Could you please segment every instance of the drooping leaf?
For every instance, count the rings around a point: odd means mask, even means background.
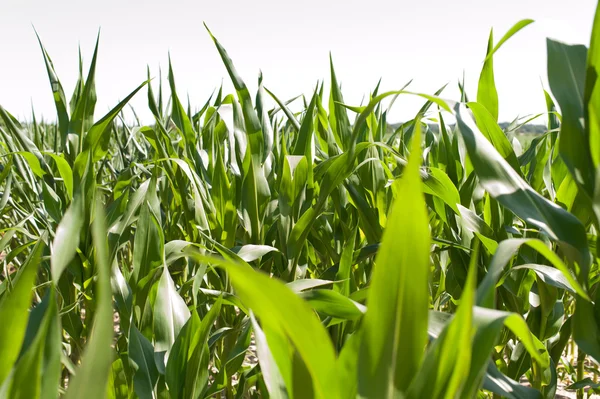
[[[455,109],[457,117],[457,123],[476,173],[482,185],[497,201],[527,222],[537,227],[545,233],[552,239],[560,243],[563,251],[571,259],[580,266],[576,269],[577,278],[581,285],[586,286],[589,271],[590,257],[585,229],[576,217],[545,198],[531,188],[504,159],[481,133],[466,109],[463,105],[457,105]]]
[[[320,398],[336,397],[337,386],[330,383],[334,375],[335,356],[333,347],[326,331],[307,304],[281,282],[272,279],[261,273],[252,271],[248,266],[228,261],[207,257],[206,261],[222,267],[227,271],[238,296],[260,319],[264,328],[273,329],[276,333],[285,335],[292,342],[302,359],[312,380],[315,397]],[[287,318],[286,314],[294,314],[295,318]]]

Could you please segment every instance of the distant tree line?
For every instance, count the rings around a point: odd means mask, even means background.
[[[507,132],[511,132],[513,134],[544,134],[547,130],[547,126],[540,124],[526,124],[519,126],[513,123],[505,122],[500,122],[499,125],[503,131]],[[389,132],[392,132],[399,128],[403,123],[396,123],[394,124],[389,124],[388,129]],[[433,132],[437,133],[439,129],[437,124],[428,124],[428,126]],[[453,127],[452,123],[450,126]]]

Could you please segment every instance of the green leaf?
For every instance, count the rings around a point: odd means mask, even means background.
[[[164,242],[160,219],[160,207],[158,198],[156,192],[156,180],[152,178],[148,187],[147,191],[141,188],[137,191],[145,193],[145,199],[141,206],[140,214],[136,224],[137,231],[134,237],[133,256],[133,269],[130,282],[131,286],[135,288],[138,282],[142,279],[147,276],[150,271],[161,266],[163,262]],[[130,203],[137,204],[138,201],[131,200]]]
[[[600,291],[596,291],[595,302],[589,302],[577,296],[576,308],[574,313],[572,322],[573,326],[573,338],[579,348],[598,362],[600,358],[600,326],[599,309]]]
[[[30,163],[32,162],[30,155],[25,155],[25,157],[28,162],[37,173],[39,177],[43,177],[47,173],[49,173],[49,168],[42,155],[42,154],[35,144],[29,137],[26,131],[16,119],[1,106],[0,107],[0,116],[4,122],[4,124],[13,137],[19,144],[22,149],[26,153],[30,153],[37,158],[37,162]],[[51,183],[52,179],[48,179],[47,182]],[[39,168],[37,167],[39,163]]]
[[[339,385],[340,398],[354,398],[357,396],[358,386],[358,379],[356,378],[359,356],[362,340],[360,329],[347,338],[338,357],[336,364],[338,387]]]
[[[490,31],[487,47],[487,55],[479,79],[477,95],[477,102],[483,105],[489,112],[496,122],[498,119],[498,94],[496,88],[494,77],[493,60],[492,53],[493,55],[493,31]]]
[[[259,85],[256,97],[256,107],[257,113],[259,117],[262,128],[264,140],[264,150],[263,157],[260,162],[263,164],[272,152],[275,138],[273,130],[269,116],[265,106],[263,98],[266,97],[264,93],[265,89],[263,86],[262,81],[262,71],[259,76]]]
[[[154,358],[154,349],[152,345],[148,340],[136,327],[132,325],[129,334],[129,346],[128,344],[129,358],[133,363],[133,367],[135,371],[133,379],[135,393],[142,399],[155,399],[154,388],[158,380],[159,374]]]
[[[474,115],[478,127],[481,133],[491,142],[494,147],[500,154],[513,168],[520,176],[521,172],[520,165],[512,146],[505,134],[489,112],[481,104],[471,102],[466,104]]]
[[[96,102],[95,75],[100,35],[100,31],[98,34],[95,47],[87,77],[80,96],[76,98],[75,106],[75,107],[71,109],[71,115],[68,133],[74,133],[79,139],[79,143],[81,143],[84,134],[92,126],[94,113]]]
[[[44,299],[43,303],[39,305],[42,317],[34,331],[35,336],[26,349],[23,350],[10,378],[9,398],[57,398],[61,367],[60,362],[60,356],[61,340],[58,313],[54,291],[51,291]]]
[[[597,7],[595,16],[590,44],[587,56],[585,90],[584,94],[586,122],[586,127],[589,138],[589,149],[595,168],[600,167],[600,70],[600,7]],[[596,176],[599,172],[596,169]]]
[[[205,24],[205,27],[214,42],[236,90],[242,109],[245,129],[253,158],[260,164],[262,162],[264,150],[264,142],[262,128],[257,114],[252,104],[252,100],[247,87],[237,72],[230,57],[222,46],[214,36]]]
[[[51,311],[47,316],[52,318],[50,319],[47,332],[44,334],[45,344],[41,392],[41,399],[58,399],[60,379],[62,368],[61,362],[62,348],[61,344],[62,340],[62,331],[60,319],[57,306],[50,304]],[[49,300],[55,301],[55,293],[48,295]]]
[[[571,287],[580,295],[584,298],[590,299],[582,285],[574,278],[569,269],[558,256],[541,241],[536,239],[510,239],[500,242],[497,249],[487,270],[487,274],[478,286],[477,301],[477,305],[493,308],[495,299],[495,287],[505,268],[513,257],[524,244],[542,255],[559,271]]]
[[[550,359],[549,354],[544,344],[540,341],[531,333],[527,324],[521,315],[513,313],[484,308],[474,307],[474,320],[476,327],[476,332],[473,343],[474,348],[471,369],[467,383],[470,391],[463,393],[467,396],[472,396],[478,389],[484,375],[486,366],[490,361],[490,356],[504,327],[508,328],[511,332],[525,348],[527,352],[535,361],[534,370],[534,378],[539,380],[540,384],[547,382],[543,373],[550,365]]]
[[[70,383],[65,398],[105,398],[109,376],[113,359],[113,351],[111,347],[114,332],[113,327],[113,317],[112,296],[110,284],[110,265],[108,261],[107,231],[105,225],[105,219],[101,202],[96,202],[94,221],[92,227],[92,233],[95,252],[95,263],[98,274],[95,293],[96,308],[92,331],[82,356],[81,364],[75,376]]]
[[[548,64],[548,79],[552,93],[556,99],[561,111],[560,137],[558,146],[560,155],[573,177],[589,197],[593,197],[594,189],[594,165],[590,151],[590,142],[583,123],[584,118],[584,95],[586,75],[586,66],[587,48],[582,45],[568,45],[547,38]]]
[[[358,229],[358,225],[355,223],[351,231],[351,233],[345,245],[342,253],[336,278],[341,283],[337,283],[334,287],[335,290],[346,296],[350,295],[350,282],[353,260],[353,255],[355,247],[356,236]]]
[[[69,113],[68,113],[66,97],[63,89],[54,67],[52,60],[44,47],[38,34],[34,29],[37,38],[43,55],[46,68],[53,95],[53,96],[58,118],[58,126],[61,137],[61,148],[65,151],[66,140],[69,124]]]
[[[74,169],[81,178],[88,162],[88,158],[91,158],[92,162],[96,162],[107,154],[110,142],[110,133],[112,129],[112,125],[113,121],[131,99],[141,88],[145,86],[148,82],[146,81],[133,90],[128,96],[91,127],[85,136],[83,143],[83,150],[77,157],[75,161]]]
[[[200,182],[196,179],[197,175],[193,172],[188,163],[182,159],[174,158],[169,158],[168,161],[171,161],[176,164],[188,179],[192,188],[194,203],[194,216],[195,222],[199,225],[201,229],[206,230],[208,229],[208,224],[204,202],[206,199],[206,194]]]
[[[470,158],[481,184],[492,197],[525,221],[537,227],[545,233],[552,239],[559,242],[564,253],[580,265],[576,270],[577,279],[582,286],[586,287],[590,261],[590,256],[585,229],[576,217],[545,198],[531,188],[504,159],[478,129],[465,107],[457,104],[456,109],[457,123],[465,143]]]
[[[34,174],[38,177],[43,178],[43,177],[46,173],[42,168],[39,159],[32,153],[25,151],[21,151],[16,153],[14,153],[20,155],[24,158]]]
[[[186,368],[190,357],[196,347],[191,346],[197,344],[193,339],[196,332],[200,327],[200,320],[196,312],[192,312],[191,316],[181,330],[172,346],[166,367],[165,379],[172,397],[177,398],[183,397],[183,392],[185,385]]]
[[[494,79],[493,60],[493,56],[506,41],[519,31],[535,21],[526,19],[518,22],[507,32],[495,46],[493,44],[493,31],[490,32],[488,43],[486,56],[479,80],[477,96],[477,102],[483,105],[488,110],[495,121],[498,121],[498,96]]]
[[[73,174],[70,166],[66,159],[63,156],[52,153],[43,153],[50,156],[54,159],[56,164],[57,168],[65,186],[69,199],[73,198]]]
[[[311,290],[300,293],[299,296],[304,299],[318,312],[324,315],[336,318],[348,320],[358,320],[366,312],[366,308],[362,305],[350,299],[335,291],[322,289],[318,289],[314,290]]]
[[[491,361],[488,366],[485,380],[483,386],[483,388],[509,399],[543,399],[542,394],[537,390],[520,384],[501,373],[495,365]]]
[[[287,256],[291,259],[298,257],[306,239],[313,225],[325,206],[332,192],[352,173],[355,159],[358,153],[373,144],[369,143],[359,143],[353,153],[346,152],[328,159],[323,169],[322,175],[315,172],[315,180],[320,180],[320,192],[316,204],[303,213],[294,226],[290,234],[287,245]]]
[[[409,388],[408,396],[416,398],[426,396],[433,398],[452,398],[465,396],[463,390],[469,390],[468,379],[473,353],[472,341],[473,337],[473,311],[475,296],[478,250],[480,243],[476,242],[472,255],[467,277],[458,308],[450,322],[446,324],[439,336],[428,349],[424,360]]]
[[[188,351],[188,360],[186,364],[185,384],[183,393],[185,397],[197,397],[201,392],[205,392],[206,385],[208,381],[208,366],[210,354],[208,343],[209,337],[215,323],[221,311],[223,302],[221,298],[218,298],[201,322],[199,328],[194,333],[193,340]]]
[[[192,312],[191,316],[181,330],[176,339],[173,345],[167,362],[165,379],[169,387],[172,397],[177,398],[197,397],[205,388],[206,378],[200,376],[207,371],[202,369],[203,365],[202,359],[209,356],[205,351],[205,347],[208,341],[209,335],[221,308],[221,300],[218,299],[201,322],[196,312]]]
[[[566,387],[567,390],[578,390],[580,389],[589,387],[595,389],[600,388],[600,383],[595,383],[591,378],[587,377],[580,381],[578,381]]]
[[[132,291],[125,279],[121,271],[116,263],[114,263],[112,269],[111,285],[116,307],[119,313],[119,321],[122,331],[129,331],[129,327],[132,319],[133,295]]]
[[[0,325],[0,340],[3,344],[0,347],[0,384],[2,384],[9,374],[20,352],[25,335],[29,316],[28,311],[33,293],[32,290],[35,280],[44,246],[43,239],[39,239],[26,261],[20,269],[12,290],[4,294],[0,302],[0,320],[4,321]]]
[[[261,233],[262,219],[260,209],[259,190],[259,175],[261,172],[258,167],[252,159],[249,146],[248,146],[244,163],[246,173],[243,179],[242,188],[242,204],[241,210],[243,217],[245,227],[251,238],[251,243],[258,244],[261,240]]]
[[[271,246],[265,245],[256,245],[249,244],[239,247],[235,247],[231,250],[235,253],[243,260],[247,262],[251,262],[269,253],[278,251],[277,249]]]
[[[315,279],[311,278],[309,279],[301,279],[295,280],[286,284],[287,287],[298,293],[306,290],[327,285],[335,284],[335,281],[326,280],[320,279]]]
[[[169,55],[169,71],[168,78],[171,91],[172,107],[172,119],[175,124],[183,134],[183,137],[189,146],[193,146],[197,140],[197,135],[188,116],[185,111],[177,95],[175,86],[174,75],[170,57]]]
[[[518,22],[510,28],[494,47],[492,51],[487,55],[486,59],[487,61],[487,57],[492,57],[499,48],[509,39],[514,35],[524,28],[535,21],[531,19],[525,19]]]
[[[84,204],[81,195],[76,195],[73,201],[65,213],[56,230],[55,236],[52,247],[51,258],[51,268],[53,280],[56,285],[65,269],[75,256],[79,244],[80,232],[84,224]]]
[[[316,89],[312,97],[299,130],[296,140],[296,142],[291,152],[291,155],[306,156],[309,164],[312,164],[313,149],[314,119],[314,114],[317,98]]]
[[[186,322],[190,318],[190,313],[184,301],[179,294],[176,289],[167,267],[165,266],[160,280],[158,284],[158,289],[154,307],[154,322],[153,326],[155,337],[155,351],[160,356],[164,356],[163,369],[166,364],[170,350],[177,336]]]
[[[524,319],[519,314],[478,307],[472,307],[474,332],[472,345],[473,349],[470,361],[470,368],[461,397],[474,397],[479,389],[483,378],[483,388],[507,397],[518,398],[541,398],[539,391],[520,385],[500,372],[491,360],[490,355],[498,341],[498,337],[504,328],[508,328],[535,361],[538,372],[545,369],[551,365],[549,355],[543,343],[536,338],[530,331]],[[447,340],[445,332],[456,318],[459,311],[454,315],[431,310],[429,332],[432,337],[437,339],[434,343],[432,349],[438,346],[440,356],[444,356],[453,351],[453,340]],[[425,377],[433,378],[429,374],[439,366],[435,360],[430,365],[424,364],[422,370]],[[442,350],[438,341],[444,337],[449,347]],[[434,380],[427,383],[420,383],[421,387],[425,391],[434,384]],[[547,383],[545,373],[542,377],[543,383]]]
[[[565,275],[561,273],[561,271],[555,268],[546,265],[536,264],[524,264],[511,268],[508,272],[513,271],[525,269],[533,270],[536,274],[540,280],[549,285],[562,289],[564,289],[574,294],[577,292],[575,290],[571,285]]]
[[[352,153],[357,143],[357,139],[365,124],[368,118],[374,110],[377,105],[384,99],[390,96],[396,96],[402,94],[406,94],[418,96],[426,99],[431,102],[436,104],[440,107],[449,112],[452,111],[446,102],[438,97],[425,94],[412,92],[403,90],[393,91],[383,93],[373,98],[366,107],[363,107],[357,118],[352,131],[352,136],[350,150]]]
[[[129,387],[126,372],[121,358],[117,358],[113,363],[111,368],[111,372],[109,378],[107,393],[107,399],[129,399]]]
[[[413,135],[411,156],[402,177],[396,184],[396,197],[390,213],[373,269],[367,301],[368,309],[362,324],[362,342],[358,363],[358,392],[361,397],[370,398],[392,398],[405,391],[416,373],[423,357],[423,349],[427,341],[427,322],[430,237],[427,212],[422,190],[422,185],[419,170],[421,159],[421,139],[420,124],[417,124]]]
[[[263,274],[253,271],[248,266],[221,259],[206,257],[206,261],[224,268],[228,273],[237,295],[260,319],[264,329],[273,329],[276,333],[285,335],[291,341],[301,357],[311,377],[316,398],[328,398],[337,397],[336,393],[337,386],[331,383],[334,371],[335,357],[333,346],[326,331],[306,302],[301,299],[291,290],[282,283]],[[286,317],[290,314],[294,314],[294,318]]]
[[[460,196],[456,187],[445,172],[437,168],[432,167],[428,169],[427,177],[423,181],[423,193],[433,195],[443,200],[456,214],[460,214],[458,206],[460,203]]]
[[[256,345],[256,351],[262,374],[264,380],[271,398],[276,399],[287,399],[288,397],[285,383],[269,347],[266,336],[258,324],[253,314],[251,312],[250,316],[253,328]]]
[[[334,69],[332,56],[330,52],[330,65],[331,87],[329,103],[329,122],[338,145],[344,150],[348,149],[351,145],[349,141],[351,136],[351,125],[349,121],[347,111],[343,105],[344,101],[340,86]]]

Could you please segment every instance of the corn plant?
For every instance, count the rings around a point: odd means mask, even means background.
[[[600,214],[600,18],[597,12],[589,48],[548,39],[548,83],[545,114],[516,119],[503,130],[498,123],[499,107],[493,62],[504,42],[534,21],[520,20],[498,42],[490,32],[474,102],[469,100],[463,81],[459,100],[445,99],[443,89],[429,95],[404,88],[382,93],[379,83],[360,106],[345,103],[331,58],[329,94],[320,80],[310,95],[283,101],[258,78],[258,90],[253,96],[223,46],[207,28],[236,92],[229,95],[221,88],[197,109],[183,103],[177,93],[174,69],[169,61],[167,80],[153,79],[152,72],[105,116],[95,121],[95,69],[100,60],[98,39],[86,77],[80,55],[79,77],[69,102],[48,52],[39,40],[57,112],[56,121],[19,121],[0,105],[0,321],[0,397],[13,398],[315,398],[553,398],[562,384],[582,398],[599,390],[600,334],[598,238]],[[391,126],[387,117],[396,97],[410,95],[424,103],[412,120]],[[152,124],[126,123],[123,113],[130,99],[146,90]],[[547,120],[547,130],[521,149],[518,130],[540,116]]]

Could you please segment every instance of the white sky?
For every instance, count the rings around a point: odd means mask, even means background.
[[[38,118],[55,119],[55,110],[45,68],[32,26],[36,27],[51,57],[69,100],[76,80],[78,65],[77,45],[81,43],[85,71],[90,61],[97,30],[101,27],[100,49],[96,77],[98,100],[95,117],[100,117],[146,78],[146,65],[156,77],[160,65],[166,73],[168,51],[172,57],[179,96],[183,99],[189,94],[193,108],[200,108],[223,78],[228,92],[232,90],[226,71],[214,46],[203,26],[204,20],[227,50],[250,89],[254,92],[259,70],[263,71],[265,85],[282,99],[311,92],[319,78],[329,82],[328,53],[332,52],[337,73],[347,102],[356,106],[381,78],[384,91],[398,89],[413,78],[412,90],[431,93],[449,81],[444,97],[458,99],[457,82],[465,70],[467,92],[474,100],[489,31],[493,26],[496,41],[516,22],[526,17],[536,21],[510,40],[495,56],[496,82],[500,99],[500,120],[507,120],[545,110],[541,81],[546,82],[545,38],[549,36],[570,43],[589,43],[596,2],[592,0],[467,0],[441,1],[372,0],[368,1],[308,0],[293,2],[282,0],[230,1],[82,0],[0,0],[0,104],[20,118],[30,119],[32,102]],[[423,102],[415,98],[406,98],[396,102],[390,120],[395,121],[411,118]],[[146,123],[152,122],[143,90],[131,103]]]

